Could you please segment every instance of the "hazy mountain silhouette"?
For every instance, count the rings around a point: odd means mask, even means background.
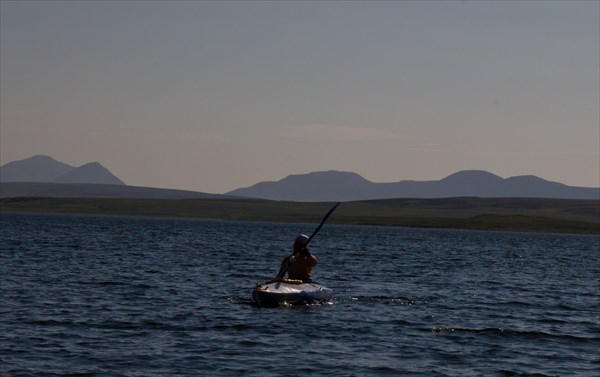
[[[468,170],[455,173],[440,180],[428,181],[413,181],[407,180],[390,183],[374,183],[355,173],[335,171],[322,171],[288,176],[276,182],[261,182],[249,187],[238,189],[225,193],[229,198],[233,196],[275,200],[301,201],[348,201],[396,198],[441,198],[470,196],[486,198],[497,197],[550,198],[573,199],[591,199],[600,200],[600,188],[575,187],[545,180],[531,175],[511,177],[506,179],[485,171],[475,170]],[[99,163],[95,162],[76,167],[60,162],[48,156],[37,155],[23,160],[11,162],[0,167],[1,196],[7,197],[20,196],[74,196],[176,198],[218,197],[218,195],[176,190],[162,190],[150,188],[137,188],[133,190],[116,189],[127,185]],[[103,189],[97,185],[106,185]]]
[[[51,157],[42,155],[38,155],[22,160],[10,162],[0,167],[0,182],[51,182],[62,175],[76,168],[74,167],[57,161]]]
[[[0,167],[0,182],[34,182],[57,183],[83,183],[98,184],[125,185],[125,183],[114,175],[107,169],[97,162],[89,163],[78,167],[74,167],[64,163],[57,161],[51,157],[42,155],[38,155],[22,160],[10,162]]]
[[[600,199],[600,188],[573,187],[532,176],[520,176],[504,179],[489,172],[477,170],[459,171],[440,180],[432,181],[403,181],[392,183],[375,183],[367,180],[355,173],[335,171],[314,172],[300,175],[291,175],[277,182],[261,182],[249,187],[237,189],[225,194],[231,195],[276,200],[303,201],[332,201],[341,200],[346,201],[393,198],[437,198],[467,196],[484,197],[528,197],[578,199]]]
[[[109,171],[97,162],[94,162],[83,165],[80,167],[72,170],[60,176],[53,181],[55,183],[97,183],[117,185],[125,185],[125,183],[115,176]]]

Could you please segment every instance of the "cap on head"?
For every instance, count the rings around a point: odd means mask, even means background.
[[[295,245],[297,244],[303,246],[304,246],[308,243],[309,237],[303,234],[301,234],[295,239],[294,243]]]

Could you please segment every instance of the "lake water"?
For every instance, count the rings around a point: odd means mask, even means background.
[[[310,246],[321,262],[314,272],[316,280],[336,291],[332,302],[325,305],[267,309],[251,306],[251,290],[256,284],[275,276],[281,259],[290,251],[292,241],[298,233],[311,233],[317,224],[289,224],[122,217],[14,214],[0,213],[0,376],[399,376],[600,376],[600,237],[596,236],[324,225]]]

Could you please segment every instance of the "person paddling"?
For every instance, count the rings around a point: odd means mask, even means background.
[[[292,254],[285,257],[282,261],[281,266],[279,271],[279,275],[283,275],[287,266],[288,279],[301,280],[305,282],[312,281],[312,269],[318,264],[318,260],[316,256],[310,253],[307,247],[309,237],[301,233],[295,240],[293,244],[293,250]],[[290,258],[294,258],[289,266]]]

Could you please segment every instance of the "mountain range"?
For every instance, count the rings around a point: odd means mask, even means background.
[[[355,173],[335,171],[325,171],[289,176],[275,182],[261,182],[249,187],[237,189],[227,193],[228,195],[276,200],[301,201],[349,201],[394,198],[435,198],[472,196],[477,197],[523,197],[581,199],[600,199],[600,188],[575,187],[549,181],[530,175],[512,177],[505,179],[486,171],[476,170],[466,170],[455,173],[440,180],[428,181],[412,181],[408,180],[392,183],[374,183]]]
[[[124,185],[126,184],[118,178],[98,162],[88,163],[78,167],[75,167],[58,161],[49,156],[41,155],[38,155],[22,160],[10,162],[0,167],[0,182],[33,182],[56,183],[95,184]]]
[[[276,182],[260,182],[252,186],[227,192],[223,195],[188,191],[129,186],[96,161],[78,167],[74,167],[58,161],[48,156],[37,155],[26,159],[8,163],[0,167],[0,197],[97,197],[182,199],[205,198],[232,198],[237,197],[300,202],[350,201],[397,198],[436,198],[465,197],[498,198],[505,197],[579,199],[589,199],[600,200],[600,188],[575,187],[529,175],[512,177],[505,179],[486,171],[478,170],[466,170],[455,173],[440,180],[424,181],[407,180],[389,183],[378,183],[372,182],[355,173],[338,171],[323,171],[288,176]]]
[[[87,163],[79,167],[74,167],[56,160],[51,157],[42,155],[37,155],[26,159],[8,163],[0,167],[0,198],[34,197],[93,198],[125,198],[148,199],[229,199],[226,195],[204,193],[192,191],[133,186],[127,185],[98,162]]]

